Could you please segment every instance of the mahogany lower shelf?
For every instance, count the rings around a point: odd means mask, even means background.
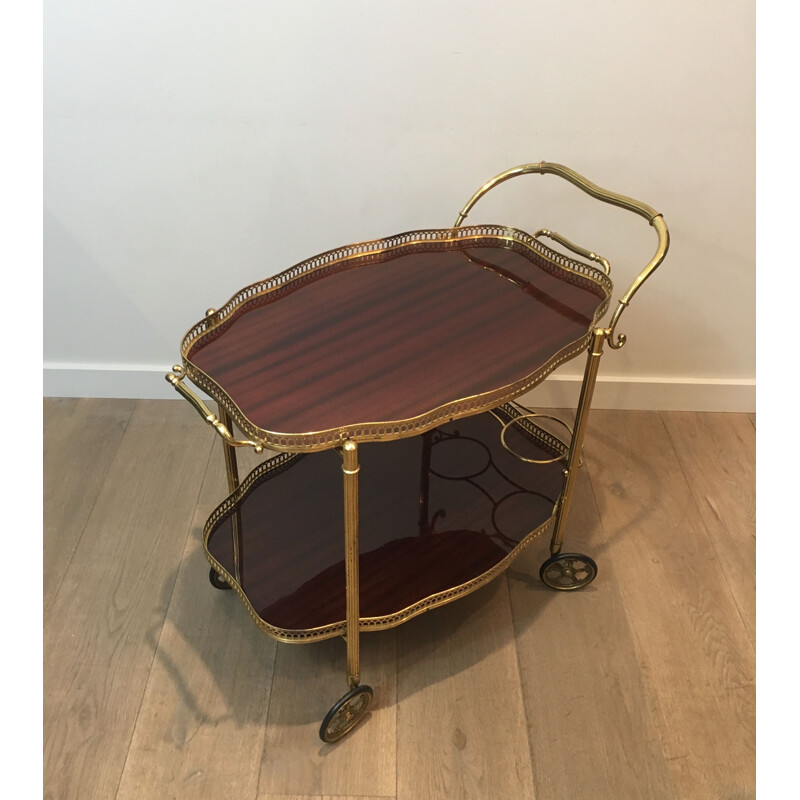
[[[501,422],[490,412],[444,424],[421,436],[360,447],[360,611],[362,628],[391,627],[422,611],[471,591],[498,574],[551,519],[562,488],[566,445],[525,419],[509,428],[506,443],[523,456],[541,460],[558,459],[547,465],[531,465],[510,454],[500,443]],[[209,518],[204,538],[208,555],[241,596],[259,626],[274,637],[287,640],[331,637],[343,632],[345,625],[345,577],[341,459],[337,451],[298,455],[283,454],[261,464]],[[494,412],[505,421],[520,414],[511,406],[503,406]],[[237,527],[238,581],[234,564],[234,520]]]

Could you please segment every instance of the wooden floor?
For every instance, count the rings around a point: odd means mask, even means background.
[[[593,411],[564,550],[584,551],[599,562],[599,578],[582,593],[556,593],[541,586],[537,571],[548,550],[544,538],[522,553],[506,574],[464,599],[418,617],[394,630],[363,635],[362,678],[376,689],[371,718],[337,745],[323,745],[316,736],[322,716],[345,689],[345,648],[341,638],[308,645],[278,644],[259,631],[236,596],[210,587],[200,537],[206,517],[227,492],[219,440],[184,401],[47,399],[44,408],[44,785],[46,798],[301,800],[308,798],[503,799],[631,798],[742,800],[755,796],[755,415]]]

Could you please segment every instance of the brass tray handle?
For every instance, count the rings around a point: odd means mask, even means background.
[[[236,439],[224,424],[210,410],[200,398],[191,391],[183,382],[185,375],[182,365],[173,365],[173,371],[165,376],[166,380],[189,402],[206,422],[212,426],[228,445],[236,447],[252,446],[256,453],[261,453],[264,446],[254,441]]]
[[[454,227],[459,227],[477,201],[485,194],[499,184],[509,179],[529,173],[554,174],[568,181],[593,197],[602,201],[636,213],[645,218],[655,229],[658,236],[658,245],[654,256],[634,280],[622,297],[612,317],[607,336],[609,345],[615,349],[623,346],[626,339],[625,334],[620,334],[615,342],[614,331],[622,313],[640,287],[662,262],[669,248],[669,235],[667,226],[661,214],[651,207],[639,201],[601,188],[569,168],[559,164],[543,161],[538,163],[527,164],[509,169],[492,178],[473,194],[459,214]],[[558,241],[565,246],[578,252],[577,247],[559,237]]]
[[[606,275],[610,275],[610,265],[607,259],[572,242],[556,232],[543,228],[533,234],[534,238],[546,237],[552,239],[573,252],[601,265]]]

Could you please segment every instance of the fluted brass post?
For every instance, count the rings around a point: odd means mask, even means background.
[[[358,481],[359,464],[357,444],[353,441],[346,441],[342,447],[344,482],[345,569],[346,583],[346,630],[348,682],[351,688],[357,687],[360,681],[359,642],[359,522]]]
[[[577,409],[575,425],[570,447],[567,466],[564,471],[565,483],[558,506],[550,548],[551,555],[558,555],[561,550],[564,527],[573,491],[581,457],[584,436],[604,343],[610,333],[609,329],[598,328],[594,330],[588,355],[582,387]]]
[[[225,464],[229,495],[233,493],[239,486],[239,479],[237,457],[234,447],[223,439],[222,445]],[[239,505],[237,503],[235,513],[231,516],[232,528],[232,537],[234,568],[234,576],[241,586],[240,563],[241,537],[241,514]],[[219,418],[222,423],[229,431],[233,431],[233,424],[230,415],[220,403],[218,406]]]

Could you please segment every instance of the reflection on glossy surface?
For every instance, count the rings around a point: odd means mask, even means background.
[[[186,358],[218,383],[253,424],[268,431],[290,433],[328,430],[359,423],[410,420],[448,403],[497,390],[531,375],[563,348],[587,336],[594,314],[607,297],[606,289],[553,264],[534,252],[509,249],[499,239],[495,245],[429,252],[385,253],[366,264],[351,261],[318,277],[306,276],[296,288],[253,299],[225,326],[193,344]]]
[[[378,617],[393,614],[429,596],[453,588],[483,574],[505,557],[529,532],[549,519],[562,486],[562,463],[531,467],[510,455],[499,443],[500,424],[488,413],[443,425],[428,434],[430,448],[425,448],[425,435],[389,443],[361,445],[360,452],[360,545],[361,617]],[[335,623],[345,619],[344,534],[342,524],[341,458],[333,451],[293,457],[288,468],[274,480],[265,477],[254,484],[238,505],[242,521],[241,586],[259,616],[275,627],[298,630]],[[226,568],[232,561],[230,516],[221,520],[209,535],[208,550]],[[535,442],[513,426],[508,439],[519,452],[532,458],[550,458],[557,453]]]

